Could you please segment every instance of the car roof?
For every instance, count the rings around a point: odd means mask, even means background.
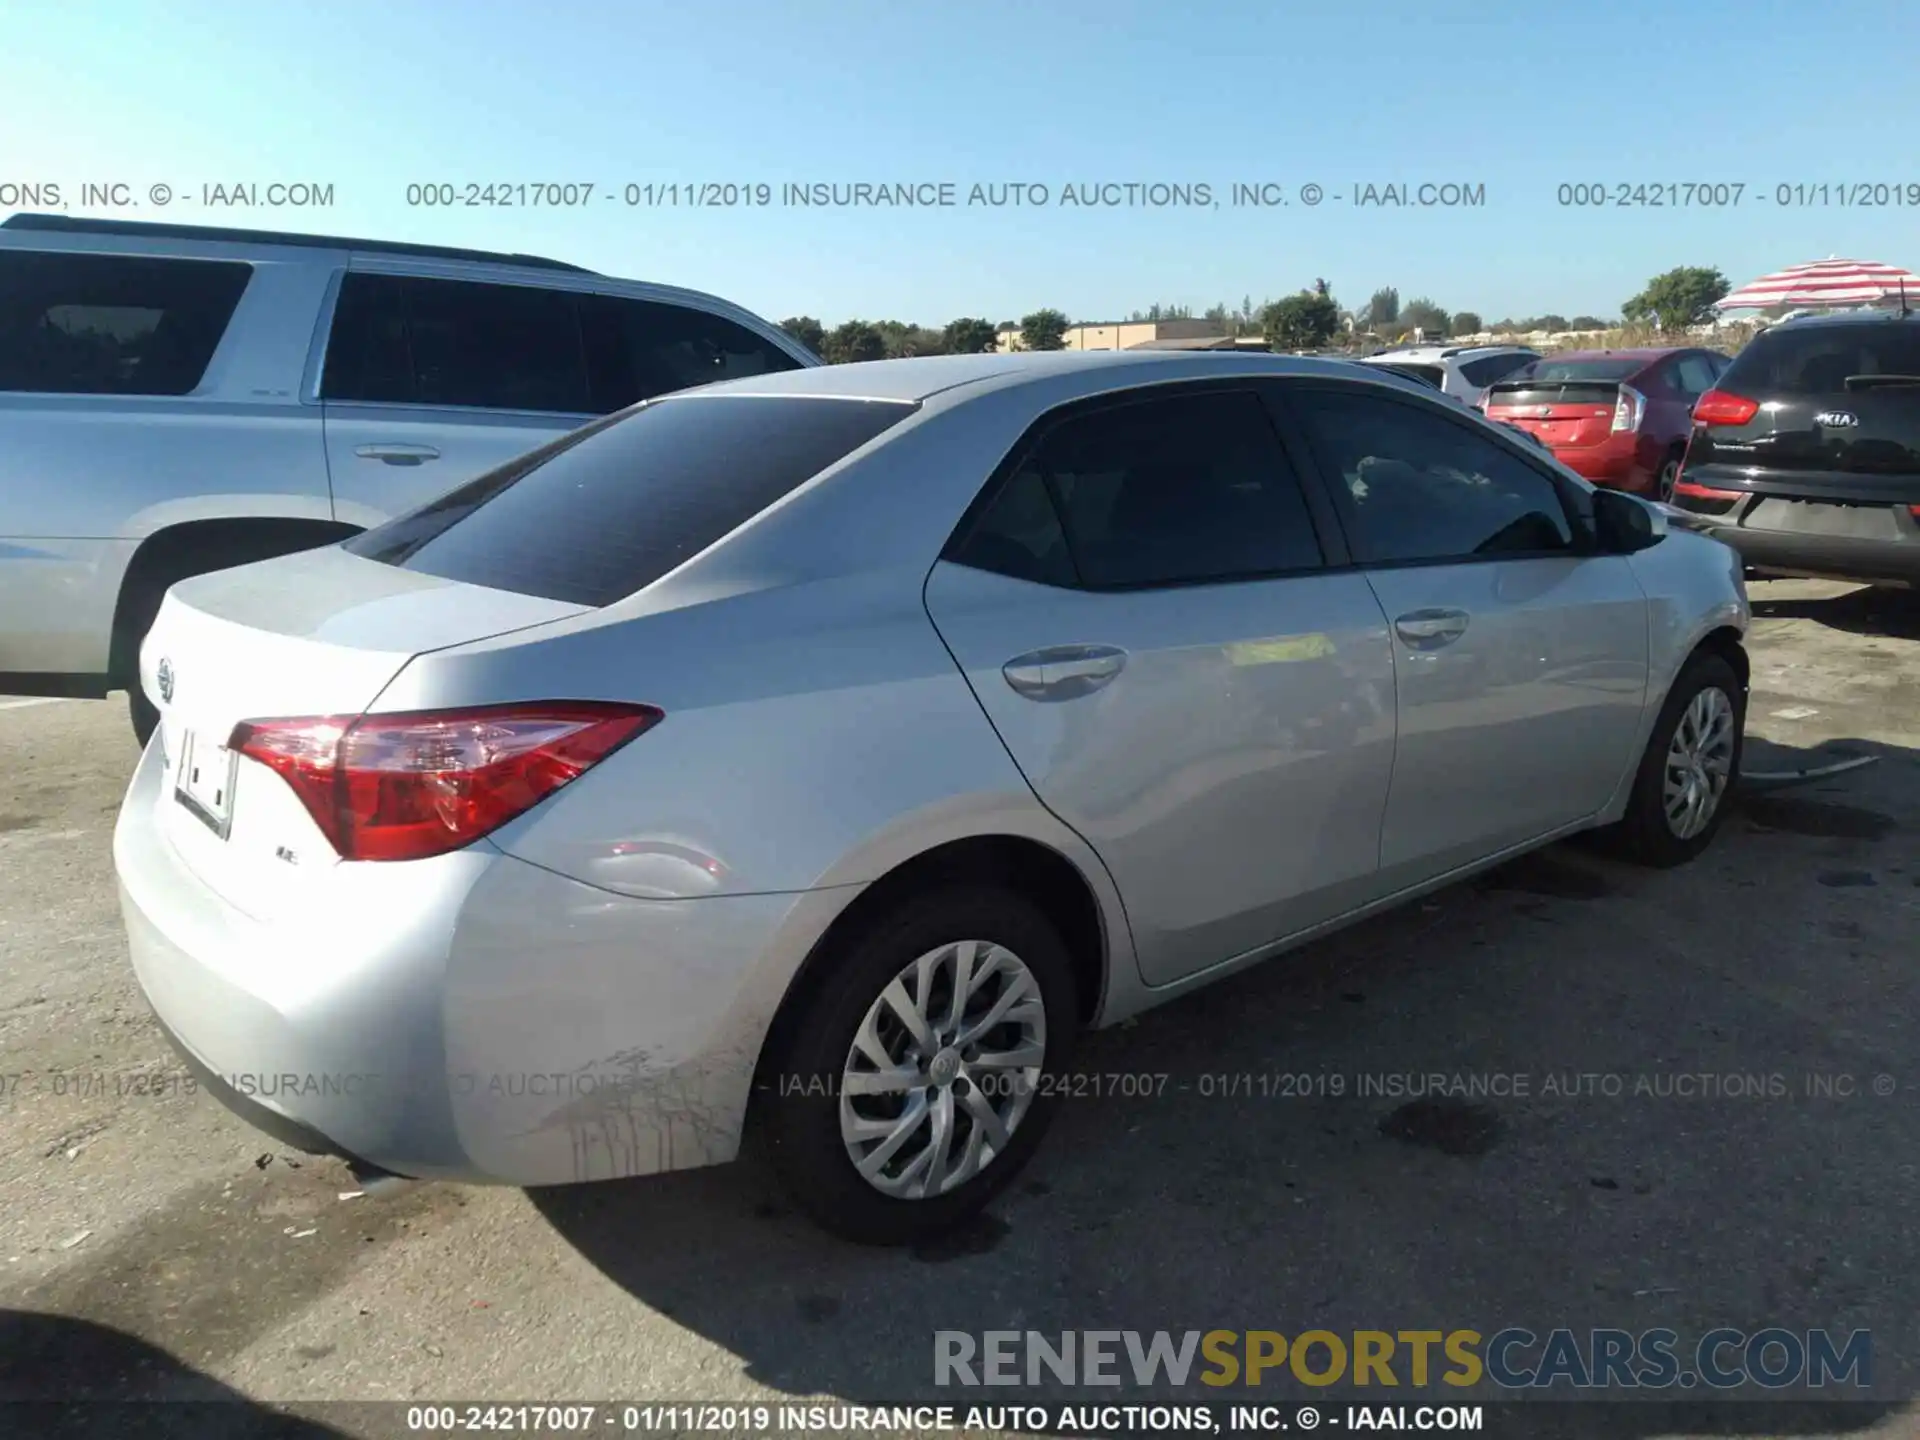
[[[1609,359],[1645,362],[1649,364],[1675,354],[1706,349],[1706,347],[1689,345],[1669,347],[1635,347],[1612,349],[1594,349],[1557,352],[1542,358],[1551,362],[1586,361]]]
[[[1797,316],[1783,320],[1762,330],[1761,335],[1785,329],[1797,331],[1809,329],[1894,323],[1920,323],[1920,312],[1893,310],[1852,310]]]
[[[1054,377],[1082,374],[1092,378],[1110,371],[1114,388],[1191,378],[1284,376],[1289,375],[1337,377],[1350,374],[1350,360],[1253,352],[1129,351],[987,353],[978,355],[921,357],[853,363],[779,372],[719,382],[681,393],[686,396],[787,395],[924,403],[964,388],[969,395]]]

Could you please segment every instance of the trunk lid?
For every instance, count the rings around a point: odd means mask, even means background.
[[[1512,424],[1555,448],[1599,445],[1610,436],[1620,393],[1620,382],[1600,379],[1539,380],[1524,379],[1498,382],[1488,388],[1483,409],[1489,418]]]
[[[185,580],[171,589],[141,651],[140,681],[162,714],[157,738],[167,765],[157,802],[159,825],[191,871],[230,903],[259,919],[286,911],[338,857],[291,789],[266,766],[227,751],[224,744],[240,721],[295,716],[358,715],[371,706],[395,675],[416,655],[578,615],[590,607],[478,586],[397,568],[330,547]]]

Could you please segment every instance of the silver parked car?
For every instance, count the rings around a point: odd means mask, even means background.
[[[590,419],[672,390],[820,362],[768,322],[711,295],[605,276],[541,257],[321,236],[20,213],[0,224],[0,693],[99,697],[124,688],[143,744],[157,718],[134,676],[140,645],[168,587],[185,577],[335,542],[402,513]]]
[[[533,1185],[638,1175],[732,1159],[751,1111],[801,1200],[833,1230],[893,1243],[946,1227],[984,1204],[1038,1144],[1081,1029],[1113,1023],[1366,914],[1573,832],[1601,827],[1623,851],[1660,866],[1688,860],[1710,841],[1738,769],[1746,692],[1748,607],[1733,554],[1626,495],[1594,489],[1510,433],[1407,379],[1330,360],[1127,352],[934,358],[803,370],[710,386],[613,415],[356,539],[175,585],[142,651],[141,678],[163,718],[127,794],[114,845],[134,966],[158,1017],[227,1103],[294,1143],[403,1175]]]

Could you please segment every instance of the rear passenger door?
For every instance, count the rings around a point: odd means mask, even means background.
[[[368,527],[404,512],[592,418],[594,405],[574,296],[568,289],[441,278],[355,268],[344,273],[334,309],[320,383],[335,518]]]
[[[1162,985],[1327,919],[1372,897],[1393,750],[1392,663],[1384,617],[1363,576],[1337,567],[1345,557],[1323,496],[1316,514],[1257,389],[1214,384],[1162,387],[1060,410],[1036,425],[993,479],[927,582],[927,608],[1002,739],[1042,802],[1096,848],[1126,903],[1144,979]]]
[[[1398,740],[1381,841],[1382,880],[1393,890],[1415,884],[1591,816],[1604,807],[1633,759],[1647,678],[1648,648],[1646,599],[1626,557],[1595,553],[1568,503],[1577,492],[1469,417],[1374,387],[1318,382],[1285,387],[1285,395],[1339,511],[1348,543],[1392,627]]]

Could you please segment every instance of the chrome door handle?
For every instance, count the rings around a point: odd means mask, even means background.
[[[1396,618],[1394,625],[1397,634],[1414,649],[1431,649],[1446,645],[1459,638],[1468,629],[1469,615],[1462,610],[1437,608],[1413,611]]]
[[[1005,663],[1001,670],[1010,687],[1025,698],[1047,703],[1078,698],[1101,688],[1120,673],[1126,661],[1126,652],[1116,647],[1093,645],[1051,647],[1027,653]]]
[[[355,453],[360,459],[378,460],[391,465],[417,465],[440,458],[440,451],[433,446],[394,443],[390,444],[370,444],[357,447]]]

